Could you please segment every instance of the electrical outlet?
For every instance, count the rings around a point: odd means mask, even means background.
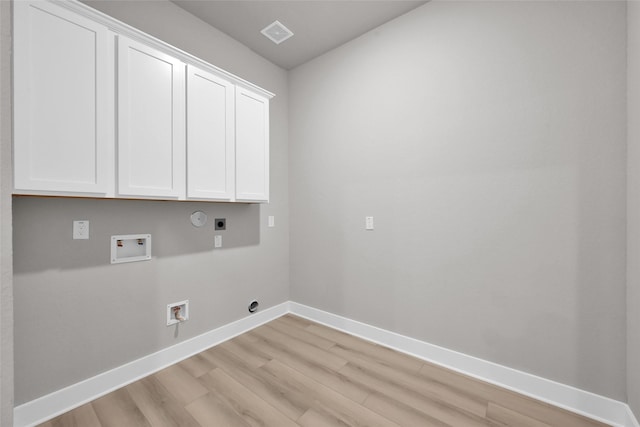
[[[221,248],[222,246],[222,235],[215,235],[214,238],[214,247],[217,248]]]
[[[268,227],[275,227],[275,217],[273,216],[268,216]]]
[[[73,240],[82,239],[89,239],[89,220],[78,220],[73,222]]]

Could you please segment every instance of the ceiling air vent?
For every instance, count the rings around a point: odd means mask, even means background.
[[[279,44],[294,35],[290,30],[278,21],[276,20],[271,24],[264,28],[261,33],[275,43]]]

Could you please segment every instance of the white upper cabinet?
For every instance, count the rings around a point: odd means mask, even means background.
[[[248,82],[97,11],[79,1],[53,0],[22,0],[14,2],[14,194],[246,202],[269,202],[269,100],[272,94]]]
[[[177,198],[184,194],[185,161],[184,100],[185,65],[177,59],[145,45],[119,35],[118,40],[118,145],[118,177],[117,194],[123,196],[130,196],[160,198]]]
[[[236,200],[251,202],[268,202],[269,198],[269,99],[240,87],[236,87]]]
[[[16,1],[14,5],[14,109],[15,115],[14,142],[14,192],[20,194],[56,194],[79,193],[83,195],[103,196],[107,191],[109,175],[109,128],[114,120],[108,109],[108,97],[113,95],[113,87],[109,80],[109,41],[106,27],[55,5],[46,2]]]
[[[187,199],[194,199],[230,201],[234,199],[234,171],[235,121],[234,107],[235,87],[233,83],[216,75],[193,66],[188,66],[187,71]]]

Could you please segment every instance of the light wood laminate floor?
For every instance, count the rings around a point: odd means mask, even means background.
[[[118,390],[45,423],[43,427],[122,427],[135,426],[224,427],[271,426],[275,427],[376,426],[438,427],[445,426],[475,427],[479,426],[558,427],[600,426],[604,424],[448,370],[292,315],[287,315]]]

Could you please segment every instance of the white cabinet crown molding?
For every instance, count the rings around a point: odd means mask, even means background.
[[[190,64],[205,70],[219,75],[229,80],[236,85],[257,93],[267,98],[272,98],[276,95],[264,89],[233,74],[215,66],[193,55],[139,30],[76,0],[42,0],[58,5],[88,18],[105,26],[117,34],[125,36],[159,50],[180,60],[186,64]]]

